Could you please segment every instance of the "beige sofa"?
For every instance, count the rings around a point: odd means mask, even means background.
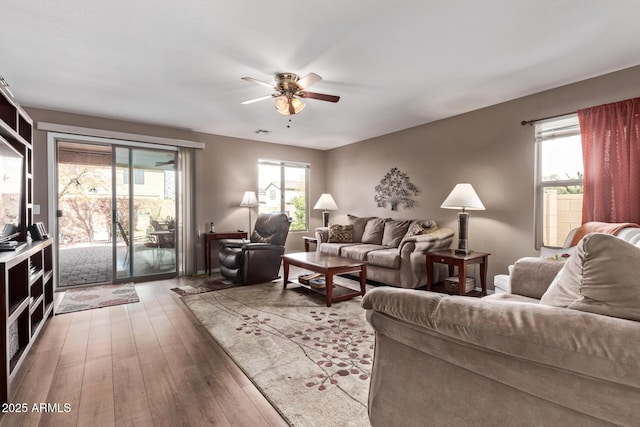
[[[590,234],[580,241],[575,251],[566,262],[535,258],[524,258],[515,263],[511,280],[512,294],[496,294],[480,299],[393,288],[377,288],[367,293],[363,300],[367,318],[375,330],[375,349],[369,395],[369,415],[372,426],[452,426],[470,425],[567,426],[638,425],[640,418],[640,283],[637,276],[637,266],[640,262],[640,248],[619,238],[604,234]]]
[[[439,228],[434,220],[394,220],[375,217],[360,217],[348,215],[348,224],[334,224],[329,227],[322,227],[315,230],[317,242],[316,251],[324,254],[342,256],[367,262],[367,279],[377,282],[404,288],[416,288],[426,285],[426,251],[449,248],[455,231],[447,228]],[[437,279],[446,272],[446,268],[436,271]]]

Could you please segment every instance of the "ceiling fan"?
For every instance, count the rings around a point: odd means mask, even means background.
[[[168,165],[175,164],[175,160],[171,159],[173,160],[163,161],[157,161],[155,162],[155,166],[158,167]]]
[[[336,103],[341,98],[338,96],[306,91],[305,89],[315,83],[323,79],[318,74],[311,73],[301,78],[296,74],[292,73],[279,73],[274,76],[276,84],[272,84],[249,77],[242,77],[242,80],[267,87],[276,91],[272,94],[252,99],[243,102],[240,104],[248,104],[271,98],[275,98],[275,108],[280,114],[287,115],[292,115],[301,112],[305,105],[299,98],[307,98]]]

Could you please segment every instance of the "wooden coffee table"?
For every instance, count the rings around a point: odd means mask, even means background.
[[[364,296],[366,291],[366,262],[354,260],[349,258],[336,256],[326,255],[315,252],[303,252],[299,253],[286,254],[282,256],[284,273],[284,289],[289,282],[289,266],[293,265],[318,273],[324,274],[326,284],[326,288],[316,288],[300,283],[296,280],[290,281],[318,293],[325,295],[327,307],[330,307],[332,303],[349,299],[358,296]],[[347,273],[359,273],[360,290],[356,291],[339,285],[333,285],[333,276]]]

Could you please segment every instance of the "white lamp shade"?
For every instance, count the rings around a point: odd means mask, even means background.
[[[440,208],[452,209],[475,210],[485,210],[485,207],[470,183],[459,183],[454,188],[442,204]]]
[[[245,207],[254,207],[259,205],[256,195],[256,193],[252,191],[245,191],[240,206]]]
[[[314,209],[321,209],[327,211],[334,210],[338,210],[338,207],[331,194],[325,193],[324,192],[318,200],[314,207]]]

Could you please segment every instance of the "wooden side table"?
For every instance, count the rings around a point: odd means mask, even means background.
[[[465,283],[467,271],[467,266],[476,264],[480,264],[480,278],[482,290],[481,296],[487,296],[486,279],[489,253],[479,252],[471,252],[470,254],[460,255],[449,249],[440,251],[427,252],[426,257],[427,281],[427,289],[431,291],[433,283],[433,267],[434,263],[444,264],[448,265],[449,272],[449,276],[454,276],[454,267],[458,267],[458,275],[459,281],[458,286],[460,295],[465,295]]]
[[[229,239],[242,239],[247,238],[247,232],[220,232],[222,233],[214,232],[207,232],[203,233],[204,241],[205,268],[205,269],[209,276],[211,275],[211,269],[212,265],[211,260],[211,242],[216,240]]]
[[[317,248],[317,238],[313,237],[303,236],[305,251],[306,252],[310,252],[310,244],[314,244]]]

